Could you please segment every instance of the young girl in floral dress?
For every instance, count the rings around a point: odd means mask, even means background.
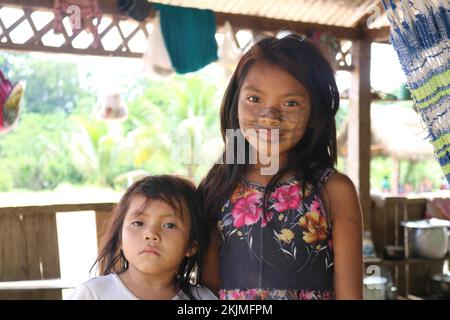
[[[319,50],[305,38],[291,34],[280,39],[271,37],[261,40],[242,57],[229,83],[221,106],[221,129],[225,144],[225,150],[221,162],[214,165],[200,185],[204,206],[210,222],[211,236],[202,283],[219,292],[220,299],[362,299],[362,215],[355,187],[348,177],[334,169],[337,158],[335,117],[339,104],[339,94],[332,69]]]

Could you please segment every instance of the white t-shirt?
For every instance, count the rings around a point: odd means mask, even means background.
[[[79,286],[73,291],[68,300],[139,300],[125,285],[120,279],[117,274],[107,274],[109,275],[95,277],[87,281]],[[195,287],[192,287],[191,292],[194,297],[199,300],[217,300],[217,297],[208,289],[199,285]],[[189,297],[180,290],[171,300],[189,300]]]

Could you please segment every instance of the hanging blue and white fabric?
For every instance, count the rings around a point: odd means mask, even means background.
[[[450,106],[450,0],[444,0],[382,0],[386,10],[391,26],[391,41],[399,57],[402,68],[406,75],[411,92],[423,121],[427,127],[430,140],[434,147],[436,157],[443,169],[446,178],[450,183],[450,116],[449,112]]]

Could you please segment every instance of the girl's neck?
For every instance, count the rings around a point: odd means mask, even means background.
[[[140,271],[135,269],[130,265],[126,271],[120,274],[119,277],[128,289],[138,298],[144,300],[169,300],[176,296],[178,289],[176,284],[175,277],[172,273],[168,274],[157,274],[151,275],[143,273]]]
[[[252,166],[260,168],[266,168],[270,167],[274,165],[281,166],[287,163],[288,161],[289,154],[287,152],[283,153],[280,153],[276,155],[268,155],[263,153],[261,154],[254,152],[252,157],[255,164],[252,164]]]
[[[248,167],[245,174],[246,179],[252,182],[255,182],[262,185],[267,185],[271,179],[279,170],[279,168],[287,163],[288,155],[286,154],[279,154],[279,161],[276,163],[263,164],[258,160],[256,164],[250,165]],[[291,171],[285,175],[283,175],[282,179],[292,174]],[[268,172],[270,174],[263,174]],[[274,166],[275,165],[278,167],[274,168]]]
[[[245,174],[245,177],[248,181],[256,183],[263,186],[266,186],[269,182],[272,179],[273,175],[261,175],[260,168],[250,166],[247,170]],[[294,173],[293,171],[289,171],[283,175],[280,179],[280,181],[282,181],[292,176]]]

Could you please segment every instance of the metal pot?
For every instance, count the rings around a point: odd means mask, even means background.
[[[432,219],[413,221],[402,221],[401,225],[405,227],[407,232],[405,236],[405,242],[408,249],[406,252],[407,256],[422,258],[442,258],[447,254],[449,245],[449,239],[447,233],[447,228],[450,227],[450,221],[432,218]]]

